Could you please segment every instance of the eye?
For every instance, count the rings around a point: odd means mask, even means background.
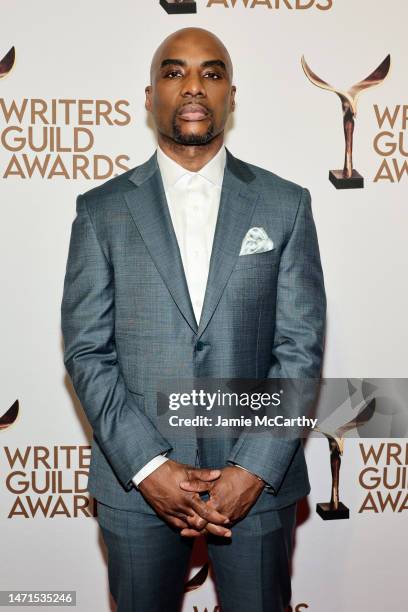
[[[169,78],[172,79],[181,74],[180,70],[171,70],[171,71],[165,74],[165,78]]]
[[[215,72],[209,72],[204,75],[205,77],[209,77],[214,80],[217,80],[222,78],[221,75]]]

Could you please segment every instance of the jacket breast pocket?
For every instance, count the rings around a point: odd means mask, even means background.
[[[271,249],[273,250],[258,253],[243,255],[238,256],[236,263],[233,269],[233,271],[256,267],[261,266],[268,265],[272,267],[278,265],[279,261],[278,253],[276,249]]]
[[[255,306],[259,308],[262,303],[271,303],[275,300],[280,258],[272,252],[268,252],[238,257],[244,262],[239,261],[233,269],[228,281],[226,297],[234,304],[234,308],[240,305],[242,309],[249,313],[248,308]]]

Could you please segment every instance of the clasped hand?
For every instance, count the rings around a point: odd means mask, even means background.
[[[232,534],[230,527],[238,520],[245,516],[257,499],[264,487],[264,483],[250,473],[238,467],[228,466],[220,470],[199,469],[168,460],[139,484],[139,490],[158,515],[172,526],[181,530],[181,536],[194,537],[207,533],[230,538]],[[204,492],[209,492],[209,501],[204,501],[199,495]]]

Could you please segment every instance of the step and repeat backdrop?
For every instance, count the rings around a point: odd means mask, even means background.
[[[395,402],[387,405],[382,414],[401,413],[406,404],[408,326],[407,247],[408,209],[408,42],[406,36],[408,8],[404,0],[389,3],[364,0],[199,0],[195,2],[147,0],[88,0],[77,5],[52,0],[20,3],[2,2],[0,28],[0,103],[1,283],[0,496],[0,532],[2,551],[0,590],[76,590],[76,608],[82,612],[115,610],[108,588],[106,551],[95,520],[96,504],[86,491],[92,432],[65,372],[60,324],[60,306],[69,239],[77,195],[145,161],[157,146],[153,126],[144,108],[144,88],[149,82],[149,65],[154,50],[166,35],[185,26],[201,26],[217,34],[231,52],[237,89],[236,110],[229,123],[225,142],[233,154],[309,188],[318,233],[328,301],[328,320],[323,376],[350,380],[348,390],[361,388],[365,379],[394,379]],[[330,612],[406,610],[406,542],[408,531],[408,447],[404,437],[392,437],[402,429],[390,427],[387,438],[363,438],[354,433],[345,437],[341,458],[340,498],[348,510],[347,517],[324,521],[315,505],[331,500],[330,448],[324,436],[310,438],[306,446],[312,492],[299,506],[292,574],[293,586],[292,612]],[[194,556],[183,612],[219,611],[206,551],[200,544]]]

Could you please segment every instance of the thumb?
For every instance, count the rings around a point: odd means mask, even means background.
[[[195,468],[191,468],[187,470],[188,480],[201,480],[207,482],[215,480],[219,478],[221,474],[221,470],[217,469]]]
[[[179,487],[185,491],[201,493],[199,492],[208,492],[213,488],[215,483],[211,482],[206,482],[202,480],[194,479],[183,481],[179,481]]]

